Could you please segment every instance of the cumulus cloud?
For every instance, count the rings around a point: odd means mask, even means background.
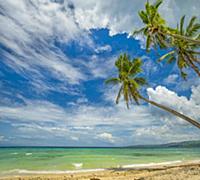
[[[86,146],[85,138],[89,143],[86,145],[97,144],[105,145],[107,143],[111,143],[115,145],[127,145],[145,143],[143,144],[164,143],[172,141],[182,141],[188,139],[198,139],[199,133],[196,128],[186,122],[150,105],[141,105],[139,106],[133,105],[130,110],[127,110],[123,102],[116,106],[108,106],[77,103],[69,108],[65,108],[49,102],[47,101],[27,101],[26,103],[20,106],[11,105],[6,107],[1,105],[0,110],[1,123],[9,123],[18,135],[24,136],[25,135],[36,138],[36,134],[41,134],[41,138],[49,137],[51,139],[59,138],[63,140],[67,138],[68,141],[75,143],[81,143]],[[192,87],[192,94],[189,99],[183,96],[180,96],[163,86],[159,86],[154,89],[150,88],[148,90],[148,95],[150,99],[175,109],[200,121],[199,104],[199,87]]]
[[[197,94],[199,90],[199,86],[195,87],[192,88],[192,94],[189,100],[186,96],[180,96],[176,93],[170,90],[165,87],[161,86],[157,86],[155,89],[151,88],[148,88],[147,91],[149,98],[154,101],[172,108],[173,109],[177,110],[177,111],[194,118],[197,120],[200,120],[200,110],[199,112],[200,107],[198,103],[199,98],[195,95]],[[185,121],[181,120],[178,121],[181,123],[186,123]],[[194,96],[196,100],[198,101],[194,100]],[[175,122],[176,124],[176,121]]]
[[[74,14],[77,21],[81,27],[85,29],[96,28],[110,28],[110,35],[126,32],[127,34],[132,33],[133,29],[138,28],[136,27],[141,27],[141,22],[138,16],[138,10],[144,9],[144,5],[147,0],[132,0],[128,1],[114,0],[105,0],[99,1],[91,0],[87,0],[87,2],[80,0],[73,0],[75,10]],[[198,0],[185,1],[183,4],[181,0],[174,1],[172,0],[167,0],[163,2],[160,10],[162,15],[167,20],[170,25],[174,26],[182,15],[186,14],[189,16],[195,15],[196,16],[200,16],[199,10],[200,6]],[[154,0],[150,2],[155,2]]]
[[[115,141],[115,139],[111,133],[104,132],[104,133],[99,134],[97,135],[97,139],[98,139],[110,142],[110,143],[114,143]]]

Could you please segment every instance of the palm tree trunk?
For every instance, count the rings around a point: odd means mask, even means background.
[[[193,39],[186,37],[188,36],[183,36],[178,34],[174,34],[169,32],[166,32],[167,35],[171,36],[175,38],[182,39],[186,41],[195,43],[196,44],[200,44],[200,41],[198,40]],[[161,33],[164,34],[165,34],[165,33]]]
[[[200,123],[194,120],[187,116],[185,116],[185,115],[178,112],[168,107],[164,106],[160,104],[145,98],[143,96],[139,95],[139,98],[145,101],[146,102],[147,102],[155,106],[168,112],[180,118],[181,118],[186,121],[199,128],[200,130]]]

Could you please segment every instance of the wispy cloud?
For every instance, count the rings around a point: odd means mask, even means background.
[[[114,105],[115,89],[108,87],[102,90],[96,89],[90,89],[101,97],[102,102],[91,103],[88,96],[81,91],[85,88],[83,82],[97,79],[101,81],[114,73],[113,65],[120,50],[101,40],[96,42],[90,29],[108,28],[111,36],[122,32],[131,33],[134,28],[142,25],[136,13],[144,6],[145,1],[135,0],[129,1],[130,5],[125,1],[116,0],[116,2],[111,1],[81,0],[68,1],[38,0],[24,0],[18,1],[9,0],[0,2],[0,40],[1,44],[0,53],[2,65],[0,76],[6,79],[0,82],[0,125],[1,133],[0,140],[16,144],[38,143],[44,145],[54,143],[58,144],[83,145],[105,144],[121,145],[147,143],[159,143],[186,139],[185,131],[190,139],[197,139],[200,133],[183,121],[144,103],[139,106],[133,105],[131,109],[127,110],[122,101],[118,106]],[[166,87],[153,85],[156,89],[149,88],[147,93],[150,98],[156,101],[167,105],[198,119],[200,118],[199,109],[199,80],[192,78],[192,80],[180,84],[176,84],[178,89],[187,90],[193,85],[191,97],[181,96]],[[172,25],[182,14],[179,7],[184,8],[184,13],[199,15],[199,3],[195,0],[185,3],[187,7],[180,1],[164,1],[162,12]],[[144,64],[144,73],[151,81],[160,69],[162,65],[154,63],[150,58],[143,56]],[[162,85],[175,85],[175,81],[180,81],[175,69],[164,81]],[[80,56],[72,57],[64,50],[67,46],[74,45],[81,49]],[[70,97],[57,97],[60,92],[76,96]],[[33,89],[38,95],[45,94],[44,96],[38,96],[36,100],[31,94]],[[155,81],[159,83],[163,76],[157,77]],[[5,72],[11,71],[7,81]],[[60,102],[62,98],[67,102]],[[167,12],[171,12],[169,17]],[[24,87],[23,82],[27,83]],[[31,91],[29,93],[25,88]]]
[[[70,14],[70,9],[65,7],[64,4],[57,3],[52,1],[21,1],[17,3],[14,1],[9,0],[7,1],[1,2],[1,8],[0,23],[1,27],[0,36],[1,45],[4,47],[0,49],[1,56],[5,64],[24,77],[29,79],[32,85],[38,89],[42,86],[41,90],[57,90],[48,82],[50,78],[58,80],[58,84],[61,88],[69,84],[78,84],[81,80],[85,79],[85,76],[77,66],[72,62],[69,59],[60,49],[56,47],[55,42],[57,41],[61,43],[67,43],[72,40],[82,41],[87,34],[83,35],[84,31],[79,28]]]
[[[197,139],[199,135],[195,128],[191,126],[186,122],[149,105],[134,106],[129,110],[127,110],[122,103],[117,106],[107,106],[86,104],[78,103],[70,108],[66,109],[65,108],[46,101],[26,101],[26,103],[20,106],[0,106],[0,112],[1,122],[8,122],[20,135],[27,135],[35,137],[35,134],[40,134],[45,137],[49,137],[53,139],[58,138],[62,139],[68,137],[72,141],[78,143],[82,142],[83,144],[85,138],[91,143],[95,143],[100,139],[102,144],[107,143],[112,143],[116,145],[138,144],[140,140],[144,143],[150,143],[149,140],[156,143],[185,140],[185,131],[191,139]],[[164,87],[159,86],[155,89],[148,89],[148,94],[151,99],[176,109],[197,119],[200,119],[199,108],[199,87],[193,87],[190,100],[183,96],[178,96],[175,92],[171,91]],[[126,138],[126,142],[122,140]]]

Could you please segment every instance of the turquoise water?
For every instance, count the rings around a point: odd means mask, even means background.
[[[139,164],[156,163],[181,160],[182,161],[200,159],[200,148],[136,148],[0,148],[0,174],[13,171],[14,173],[18,170],[41,171],[54,171],[59,170],[64,171],[68,170],[87,169],[108,168],[115,167],[133,164]]]

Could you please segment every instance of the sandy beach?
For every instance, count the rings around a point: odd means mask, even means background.
[[[22,175],[5,177],[1,177],[0,179],[11,180],[169,180],[186,180],[200,180],[200,162],[199,160],[197,161],[193,161],[168,165],[154,165],[147,167],[125,168],[110,169],[97,171],[85,172],[77,172],[62,174],[42,174]]]

